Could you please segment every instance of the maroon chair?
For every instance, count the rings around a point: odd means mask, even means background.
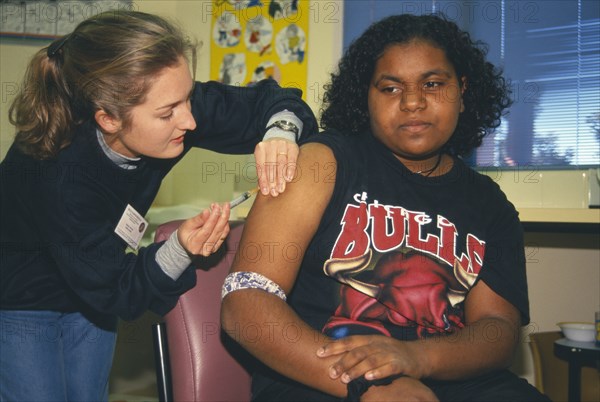
[[[252,359],[237,343],[221,331],[220,324],[221,289],[225,277],[228,273],[240,241],[243,226],[242,222],[231,222],[231,231],[222,248],[213,255],[196,262],[197,283],[195,287],[181,296],[175,308],[164,317],[164,321],[153,326],[154,343],[156,356],[159,397],[160,401],[241,401],[246,402],[250,400],[250,383],[251,379],[248,369]],[[183,221],[174,221],[159,226],[155,235],[155,242],[165,240]]]

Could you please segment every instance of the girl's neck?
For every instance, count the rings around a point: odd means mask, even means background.
[[[405,167],[413,173],[428,177],[439,176],[448,172],[453,167],[453,159],[446,154],[440,153],[429,158],[418,161],[413,161],[401,160]]]

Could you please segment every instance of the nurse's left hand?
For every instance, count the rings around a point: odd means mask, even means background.
[[[257,166],[258,184],[262,194],[276,196],[285,191],[286,183],[291,181],[294,177],[296,169],[296,164],[299,152],[299,147],[295,142],[279,138],[272,138],[261,142],[256,146],[254,154]]]

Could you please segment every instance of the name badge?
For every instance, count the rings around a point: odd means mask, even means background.
[[[116,227],[115,232],[118,235],[134,250],[138,249],[140,242],[148,226],[148,222],[130,205],[128,204]]]

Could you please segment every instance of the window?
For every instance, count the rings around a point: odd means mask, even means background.
[[[348,46],[371,23],[389,15],[401,13],[424,14],[434,12],[442,12],[462,28],[469,31],[474,39],[481,40],[489,45],[488,60],[503,68],[505,77],[511,81],[514,104],[495,133],[487,137],[472,159],[474,165],[505,167],[514,166],[544,168],[576,168],[600,165],[600,2],[595,0],[521,1],[502,0],[488,1],[391,1],[345,1],[344,47]]]

